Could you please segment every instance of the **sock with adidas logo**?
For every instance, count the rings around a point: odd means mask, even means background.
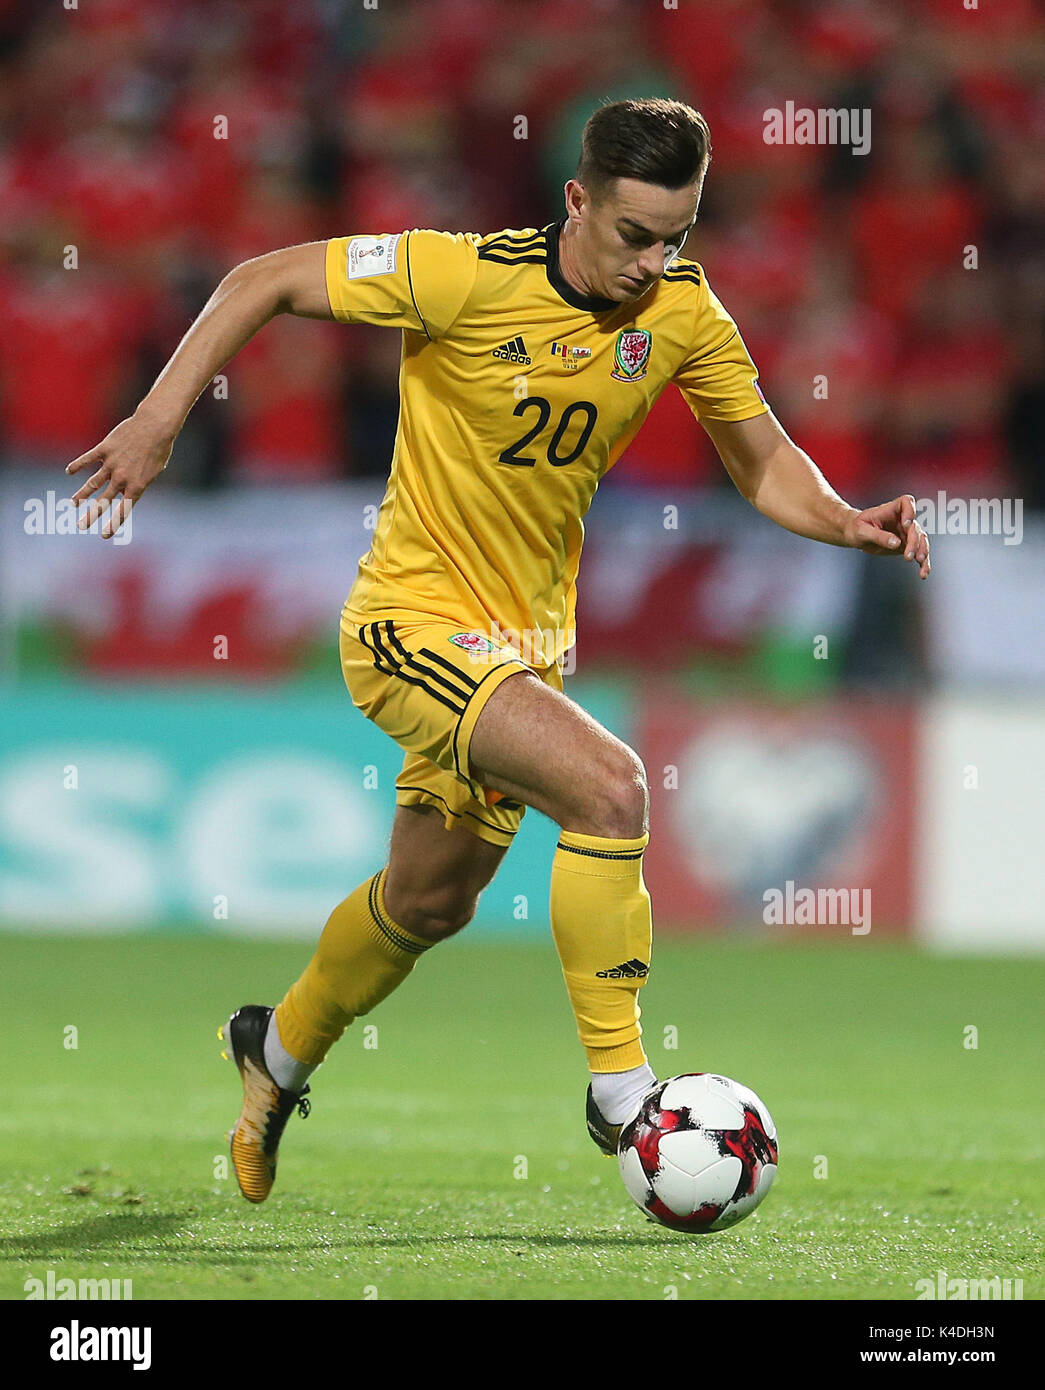
[[[648,976],[652,935],[651,902],[642,878],[642,857],[649,838],[647,833],[636,839],[612,839],[562,831],[552,865],[550,908],[552,932],[581,1040],[593,1075],[629,1073],[646,1066],[647,1060],[640,1039],[638,991]],[[635,1079],[623,1085],[628,1103]],[[618,1123],[602,1110],[609,1122]]]

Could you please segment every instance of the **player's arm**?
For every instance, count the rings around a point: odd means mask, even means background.
[[[113,506],[100,532],[106,539],[114,534],[144,491],[166,466],[176,439],[193,404],[212,379],[266,323],[281,312],[319,319],[333,319],[327,293],[325,268],[326,242],[315,242],[279,250],[238,265],[223,279],[132,416],[117,425],[101,442],[68,465],[66,472],[71,475],[92,467],[92,473],[71,499],[77,504],[94,497],[79,524],[84,529]]]
[[[770,411],[742,421],[701,420],[738,491],[762,514],[788,530],[808,538],[877,555],[901,554],[915,562],[923,579],[930,573],[929,540],[915,517],[915,500],[908,494],[863,511],[848,505],[831,487],[809,455],[794,444]]]

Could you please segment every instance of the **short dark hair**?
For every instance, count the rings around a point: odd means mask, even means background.
[[[577,177],[594,199],[600,197],[610,183],[617,178],[629,178],[671,189],[683,188],[703,177],[711,158],[710,131],[701,113],[679,101],[655,98],[620,101],[602,106],[590,117],[584,128]]]

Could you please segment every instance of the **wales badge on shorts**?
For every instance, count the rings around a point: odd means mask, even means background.
[[[489,639],[479,632],[472,631],[457,633],[449,637],[448,641],[472,653],[488,653],[494,651],[494,645]]]
[[[651,348],[652,336],[648,330],[629,329],[620,331],[615,346],[615,367],[611,374],[612,378],[621,381],[637,381],[643,379],[646,374]]]

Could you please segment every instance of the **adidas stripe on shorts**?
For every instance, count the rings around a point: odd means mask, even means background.
[[[395,784],[397,805],[434,804],[443,812],[447,829],[462,825],[483,839],[499,845],[510,845],[526,808],[472,779],[469,762],[470,738],[481,710],[496,688],[512,674],[529,669],[555,690],[563,690],[561,664],[538,668],[527,665],[509,645],[497,648],[486,638],[487,651],[470,650],[459,642],[484,635],[462,625],[421,616],[416,619],[369,617],[344,607],[340,627],[340,655],[345,682],[355,707],[405,749],[404,763]]]

